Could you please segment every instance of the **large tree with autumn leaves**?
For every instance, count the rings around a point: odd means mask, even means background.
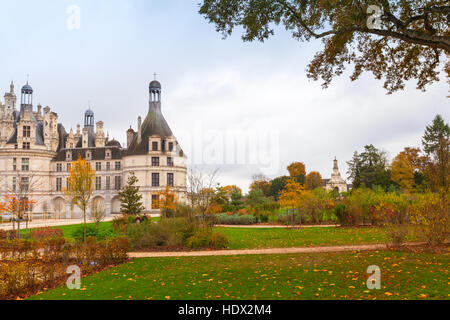
[[[376,79],[384,79],[384,88],[390,93],[403,89],[406,81],[413,79],[417,80],[417,88],[423,90],[428,85],[439,80],[438,75],[442,69],[450,77],[450,64],[448,60],[450,53],[450,8],[448,0],[413,0],[407,1],[386,0],[203,0],[199,13],[216,26],[216,30],[222,33],[224,37],[229,36],[237,28],[242,28],[244,32],[242,37],[244,41],[264,41],[274,34],[274,26],[281,24],[297,40],[302,42],[320,38],[324,45],[323,50],[317,53],[307,68],[308,77],[315,80],[323,79],[323,87],[328,87],[334,77],[340,76],[348,65],[353,64],[354,70],[351,76],[352,81],[358,79],[363,72],[371,72]]]
[[[94,190],[94,181],[96,173],[92,168],[90,163],[80,157],[79,157],[77,161],[73,162],[70,167],[70,173],[68,179],[68,188],[64,190],[65,194],[70,199],[72,203],[80,208],[83,214],[84,225],[83,236],[84,241],[86,241],[86,229],[87,223],[86,218],[87,210],[91,200]]]

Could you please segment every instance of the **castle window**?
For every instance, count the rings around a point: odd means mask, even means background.
[[[96,177],[96,190],[99,191],[102,189],[102,184],[101,177]]]
[[[152,187],[159,187],[160,185],[160,174],[158,173],[152,173]]]
[[[152,157],[152,166],[154,167],[158,167],[160,164],[160,158],[158,157]]]
[[[106,171],[110,171],[111,169],[111,164],[112,163],[108,162],[106,164]]]
[[[121,178],[120,176],[116,176],[115,179],[115,190],[121,190]]]
[[[71,163],[68,163],[67,166],[67,172],[70,172],[71,167]]]
[[[167,186],[172,187],[174,186],[174,174],[172,173],[168,173],[167,176]]]
[[[117,161],[116,163],[115,161],[115,169],[116,171],[120,171],[121,169],[121,162]]]
[[[62,178],[57,178],[56,181],[56,190],[57,192],[61,192],[62,190]]]
[[[89,152],[86,152],[86,159],[91,160],[91,152],[87,151]]]
[[[26,150],[30,150],[30,142],[24,142],[23,145],[23,149]]]
[[[168,157],[167,160],[167,166],[172,167],[174,166],[174,162],[172,157]]]
[[[29,170],[29,158],[22,158],[22,171],[28,172]]]
[[[69,190],[70,190],[69,179],[68,177],[66,180],[66,189]]]
[[[12,182],[12,189],[15,193],[16,190],[17,178],[15,177],[13,177]]]
[[[18,149],[18,144],[15,144],[15,149]]]
[[[158,151],[158,142],[152,142],[152,151]]]
[[[97,162],[96,165],[96,171],[101,171],[102,169],[102,163],[101,162]]]
[[[29,126],[23,126],[23,137],[26,138],[30,138],[31,136],[31,127]]]
[[[110,190],[110,178],[108,175],[106,178],[106,190]]]
[[[20,183],[20,188],[21,192],[28,191],[29,189],[29,178],[27,177],[22,177]]]
[[[169,151],[172,152],[174,148],[174,143],[173,142],[169,142]]]
[[[62,165],[63,164],[59,163],[57,165],[57,172],[62,172]]]
[[[157,210],[160,209],[159,204],[159,196],[157,195],[152,195],[152,208],[153,210]]]
[[[13,158],[13,171],[17,171],[17,158]]]

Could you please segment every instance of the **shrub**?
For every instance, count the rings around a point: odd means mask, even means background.
[[[124,233],[130,240],[133,247],[137,249],[142,248],[169,247],[180,247],[184,246],[186,239],[190,237],[194,234],[196,228],[195,224],[187,219],[181,218],[166,218],[157,223],[149,224],[129,224]]]
[[[262,212],[258,214],[256,218],[257,218],[257,220],[261,223],[268,223],[269,221],[270,212]]]
[[[344,204],[340,203],[341,204],[337,204],[334,210],[334,215],[335,215],[337,219],[339,224],[343,226],[347,225],[351,220],[348,215],[346,208],[346,207]]]
[[[175,213],[176,217],[185,218],[193,217],[195,215],[191,206],[183,204],[178,203],[176,206],[176,208]]]
[[[31,231],[31,235],[32,239],[37,240],[41,240],[51,238],[57,239],[58,238],[64,238],[63,230],[59,229],[55,228],[55,229],[48,227],[42,227],[44,228],[39,228],[32,230]]]
[[[378,202],[374,207],[374,212],[381,221],[381,223],[386,231],[391,240],[393,245],[396,247],[400,246],[405,240],[409,231],[409,212],[411,207],[411,203],[407,196],[408,195],[398,195],[395,193],[388,193],[378,198]]]
[[[26,296],[44,288],[52,288],[63,284],[67,279],[67,267],[71,265],[80,265],[83,275],[87,275],[94,271],[99,271],[108,266],[125,262],[128,258],[127,253],[129,249],[129,240],[122,238],[98,242],[90,240],[85,243],[75,243],[65,244],[63,239],[47,238],[39,241],[30,241],[18,240],[10,241],[4,240],[0,241],[1,254],[0,267],[0,299],[13,299]]]
[[[303,222],[301,216],[298,212],[293,213],[289,212],[285,212],[281,214],[280,214],[277,219],[278,222],[287,225],[292,225],[293,222],[294,226],[296,224],[300,224]]]
[[[411,216],[413,222],[425,241],[426,241],[431,245],[437,245],[445,243],[448,241],[450,233],[450,195],[439,194],[435,193],[429,193],[419,196],[412,209]]]
[[[4,230],[0,229],[0,240],[6,240],[8,237],[8,232]]]
[[[94,225],[87,225],[86,228],[86,238],[95,238],[98,240],[104,240],[106,239],[115,237],[115,233],[113,230],[107,229],[103,229],[103,230]],[[75,240],[80,241],[84,240],[84,226],[80,226],[72,232],[72,236]]]
[[[200,229],[195,232],[193,236],[189,237],[186,242],[187,247],[194,249],[208,248],[213,249],[223,249],[227,247],[228,243],[228,239],[223,235],[219,233],[213,231],[209,229]]]
[[[233,215],[225,214],[214,215],[214,222],[215,224],[228,225],[251,225],[256,223],[257,221],[256,217],[255,217],[251,215],[241,215],[237,214]]]
[[[123,215],[122,216],[116,217],[113,219],[112,224],[112,229],[116,231],[117,232],[121,232],[127,229],[128,222],[129,224],[128,217]]]

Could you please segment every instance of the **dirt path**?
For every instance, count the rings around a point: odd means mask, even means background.
[[[387,244],[372,244],[370,245],[350,245],[342,246],[320,247],[310,247],[288,248],[251,249],[239,250],[228,250],[208,251],[186,252],[137,252],[129,253],[129,258],[147,258],[170,257],[190,257],[213,256],[224,256],[247,255],[259,255],[282,254],[309,253],[343,252],[352,251],[361,251],[382,250],[387,248]],[[408,243],[407,246],[417,246],[422,245],[425,243]]]

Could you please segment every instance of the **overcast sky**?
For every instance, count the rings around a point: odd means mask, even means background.
[[[264,43],[243,43],[238,32],[224,41],[198,12],[198,0],[91,0],[87,1],[63,0],[6,0],[0,2],[0,91],[9,91],[9,82],[14,79],[17,94],[29,74],[34,93],[34,102],[50,106],[68,131],[83,121],[83,115],[90,102],[97,121],[102,120],[111,138],[126,142],[125,132],[131,124],[136,130],[137,117],[146,115],[148,108],[148,85],[156,71],[163,88],[163,112],[179,142],[196,167],[209,163],[208,168],[220,168],[219,179],[222,185],[236,184],[246,190],[254,174],[263,172],[272,177],[287,174],[285,167],[293,161],[304,161],[308,171],[318,171],[327,179],[331,174],[334,155],[340,160],[341,172],[346,177],[346,162],[367,143],[387,151],[392,158],[406,146],[418,146],[426,125],[440,112],[448,123],[450,116],[448,85],[444,81],[429,88],[426,94],[416,90],[413,82],[404,91],[388,96],[382,88],[382,83],[365,74],[358,82],[351,82],[347,74],[335,80],[329,89],[323,90],[320,83],[307,80],[305,73],[306,66],[321,45],[320,40],[308,44],[295,42],[283,29],[277,29],[276,36]],[[71,15],[66,12],[72,4],[81,7],[80,29],[69,30],[67,22]]]

